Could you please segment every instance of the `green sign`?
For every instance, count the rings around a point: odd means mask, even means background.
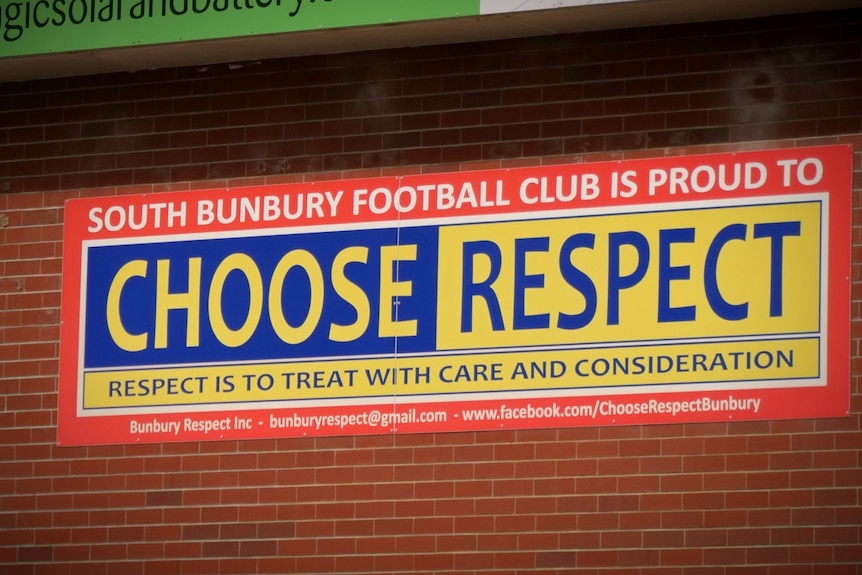
[[[0,57],[56,53],[271,34],[385,24],[480,15],[480,0],[118,0],[0,0]]]

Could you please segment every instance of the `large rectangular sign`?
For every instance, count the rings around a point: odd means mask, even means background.
[[[380,26],[388,24],[580,6],[598,3],[628,2],[641,0],[439,0],[421,2],[400,0],[76,0],[0,0],[0,58],[7,57],[138,46],[366,26]]]
[[[624,424],[668,423],[845,416],[849,406],[849,310],[851,149],[838,146],[297,184],[73,200],[66,203],[60,385],[59,442],[64,445]]]

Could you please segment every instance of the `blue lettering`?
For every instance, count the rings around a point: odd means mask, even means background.
[[[635,231],[609,233],[609,257],[608,302],[607,325],[619,325],[619,297],[620,291],[630,288],[638,284],[645,276],[648,268],[650,256],[649,244],[645,236]],[[620,275],[621,269],[621,250],[622,246],[630,246],[635,248],[637,252],[637,267],[632,273],[625,276]]]
[[[492,285],[498,279],[502,265],[502,255],[499,247],[493,242],[485,240],[464,243],[463,250],[461,302],[461,332],[465,333],[472,331],[473,323],[473,301],[475,297],[483,299],[487,306],[491,321],[493,331],[504,331],[504,326],[500,304]],[[490,263],[490,269],[488,277],[478,283],[474,283],[474,259],[480,254],[486,256]]]
[[[659,236],[658,318],[659,322],[693,321],[696,315],[696,310],[695,306],[672,307],[670,303],[670,282],[674,280],[685,280],[690,279],[690,266],[670,266],[671,252],[671,245],[675,243],[693,243],[695,236],[694,228],[675,229],[661,230]]]
[[[525,293],[528,288],[544,288],[544,274],[526,274],[526,254],[530,252],[547,252],[549,248],[549,237],[540,237],[538,238],[521,238],[515,240],[515,262],[513,328],[517,330],[524,329],[546,329],[550,326],[549,313],[527,315],[525,308]]]
[[[770,317],[780,317],[783,312],[783,238],[787,236],[799,236],[801,232],[801,222],[795,221],[793,222],[779,222],[755,224],[753,236],[755,239],[766,238],[771,238],[771,250],[770,271],[771,275],[770,286]]]
[[[746,224],[731,224],[720,230],[711,243],[706,256],[704,270],[704,284],[706,297],[711,308],[718,316],[725,320],[734,321],[745,319],[748,315],[748,303],[734,304],[729,303],[722,295],[718,285],[717,276],[718,261],[721,251],[726,244],[733,240],[744,241],[746,236]]]
[[[572,330],[583,328],[589,324],[595,316],[597,304],[597,293],[595,285],[589,276],[575,266],[571,261],[571,254],[578,248],[594,249],[595,241],[595,234],[587,233],[580,233],[569,237],[563,244],[560,252],[559,263],[561,274],[566,283],[582,294],[585,300],[585,306],[582,312],[575,314],[560,313],[557,320],[557,328]]]

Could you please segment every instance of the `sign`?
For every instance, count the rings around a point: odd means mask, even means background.
[[[71,200],[66,204],[62,307],[59,438],[62,445],[578,426],[750,420],[845,416],[849,407],[851,149],[837,146],[297,184]]]
[[[435,0],[431,2],[408,2],[400,0],[207,0],[0,0],[0,58],[6,57],[93,50],[321,30],[411,22],[589,5],[596,2],[588,0],[533,0],[512,2],[507,0]],[[637,0],[604,0],[600,3],[611,3]]]
[[[481,14],[492,14],[522,12],[573,7],[615,4],[627,2],[642,2],[645,0],[480,0],[480,8]]]

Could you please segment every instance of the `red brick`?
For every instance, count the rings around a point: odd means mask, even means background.
[[[834,143],[839,134],[860,130],[857,100],[833,96],[858,84],[855,13],[841,13],[680,26],[534,39],[303,58],[244,67],[155,71],[10,85],[3,97],[0,174],[8,186],[0,201],[13,226],[0,231],[0,276],[23,279],[25,290],[1,290],[2,351],[0,411],[2,477],[0,510],[27,524],[2,538],[35,557],[45,544],[54,547],[53,561],[26,572],[76,573],[71,561],[92,561],[87,573],[341,572],[582,570],[589,573],[722,573],[734,564],[734,573],[818,573],[854,572],[858,551],[859,361],[852,363],[852,417],[828,420],[455,434],[303,441],[254,442],[78,450],[54,449],[61,232],[59,208],[67,197],[207,187],[279,177],[342,177],[343,170],[391,174],[639,157],[660,155],[660,146],[699,145],[669,153],[785,146]],[[754,45],[767,48],[782,65],[784,116],[773,123],[745,121],[735,98],[766,96],[769,90],[727,89],[755,69]],[[374,104],[354,94],[372,75],[386,81],[386,98]],[[851,350],[858,357],[862,308],[854,303]],[[810,137],[823,138],[795,141],[763,141],[763,137]],[[801,51],[812,57],[805,66],[794,60]],[[205,545],[219,559],[202,560]],[[389,64],[369,68],[363,59]],[[101,184],[124,187],[94,191]],[[182,541],[154,543],[161,536]],[[851,132],[843,141],[860,144]]]

